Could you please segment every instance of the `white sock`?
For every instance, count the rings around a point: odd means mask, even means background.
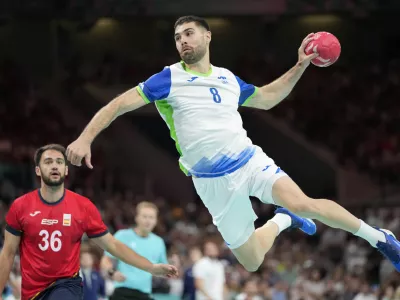
[[[359,220],[361,221],[361,225],[359,229],[354,235],[358,236],[368,241],[372,246],[376,248],[378,241],[385,242],[386,242],[386,238],[384,233],[372,227],[364,222],[365,221]]]
[[[279,230],[278,235],[284,230],[291,226],[292,222],[292,220],[290,216],[286,214],[281,213],[277,213],[273,218],[269,220],[277,225]]]

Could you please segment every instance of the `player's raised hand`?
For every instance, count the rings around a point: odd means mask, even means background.
[[[172,265],[162,264],[155,264],[154,263],[153,268],[151,271],[152,275],[157,276],[169,278],[174,278],[178,277],[179,273],[177,268],[176,267]]]
[[[309,55],[306,54],[305,51],[306,48],[309,43],[313,40],[314,40],[314,33],[310,33],[304,38],[298,50],[298,62],[303,64],[306,66],[308,66],[310,64],[311,60],[317,57],[318,57],[318,53],[313,53]]]
[[[93,169],[93,167],[91,163],[91,154],[90,143],[86,142],[86,141],[80,138],[78,138],[78,139],[71,143],[67,148],[66,153],[68,161],[70,161],[73,165],[77,166],[81,166],[82,164],[82,159],[85,159],[85,162],[88,168]]]

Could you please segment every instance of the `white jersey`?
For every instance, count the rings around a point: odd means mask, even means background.
[[[205,291],[211,299],[216,300],[224,300],[224,288],[226,280],[225,277],[225,270],[224,266],[222,262],[216,259],[212,259],[208,257],[203,257],[193,265],[193,276],[195,279],[199,279],[203,280],[203,287]],[[198,290],[196,292],[196,300],[207,300],[206,296]]]
[[[242,125],[242,120],[237,108],[249,99],[254,96],[257,90],[255,86],[246,83],[227,69],[211,66],[210,71],[206,74],[199,73],[186,69],[184,63],[180,62],[165,68],[161,72],[154,75],[144,82],[139,84],[137,88],[143,99],[148,103],[155,102],[157,109],[170,129],[171,137],[175,140],[177,149],[181,156],[179,161],[182,170],[188,175],[193,175],[197,177],[219,177],[233,172],[245,164],[255,154],[255,148],[252,143]]]

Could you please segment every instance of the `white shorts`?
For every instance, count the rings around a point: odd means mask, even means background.
[[[272,187],[276,180],[287,175],[263,152],[261,148],[257,147],[255,154],[244,166],[232,173],[221,177],[211,178],[199,178],[193,177],[194,185],[198,194],[209,211],[213,219],[213,222],[217,227],[227,245],[232,249],[238,248],[246,242],[255,230],[254,222],[257,218],[252,206],[249,196],[253,196],[259,198],[263,203],[275,204],[272,198]]]

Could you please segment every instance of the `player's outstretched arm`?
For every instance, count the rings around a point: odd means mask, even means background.
[[[154,264],[128,247],[124,244],[116,239],[109,233],[108,233],[103,236],[96,238],[91,239],[100,247],[111,254],[118,259],[130,265],[148,272],[156,276],[161,276],[170,278],[178,276],[178,272],[177,268],[171,265],[161,264]]]
[[[20,236],[13,235],[6,230],[5,233],[5,238],[4,245],[1,251],[0,256],[0,264],[1,268],[0,275],[0,291],[3,291],[6,284],[9,278],[11,270],[13,265],[14,259],[20,243]]]
[[[301,45],[298,50],[298,61],[294,67],[293,67],[287,72],[273,82],[259,88],[255,96],[250,99],[243,104],[244,106],[262,109],[270,109],[278,104],[288,96],[293,89],[296,84],[299,80],[306,69],[310,64],[311,60],[319,55],[316,53],[309,55],[305,54],[304,50],[308,43],[314,39],[314,33],[311,33],[303,40]]]
[[[86,164],[89,168],[94,168],[91,164],[91,156],[90,147],[92,142],[99,133],[106,128],[119,116],[125,113],[139,108],[145,105],[146,103],[140,95],[136,88],[134,88],[127,91],[114,99],[96,113],[95,115],[77,139],[67,147],[67,158],[73,165],[80,166],[83,158],[85,158]]]

